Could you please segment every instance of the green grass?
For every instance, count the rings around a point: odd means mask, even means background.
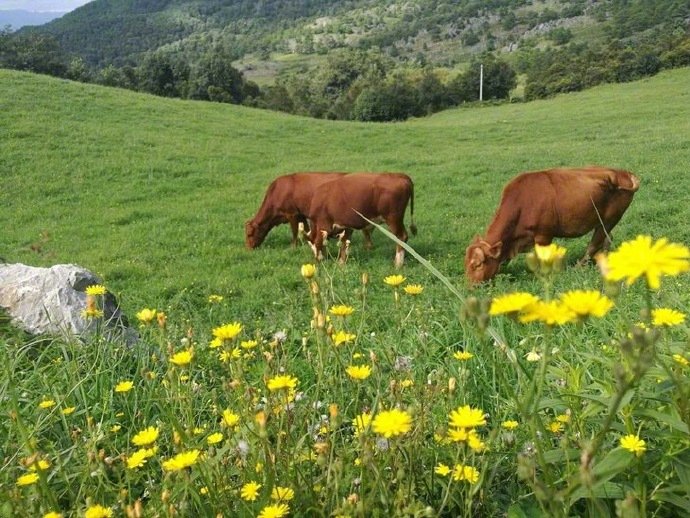
[[[0,258],[39,266],[75,262],[100,274],[132,320],[142,306],[167,312],[167,330],[142,328],[142,342],[133,350],[95,337],[86,343],[27,339],[0,322],[0,411],[11,418],[1,424],[0,516],[40,516],[52,508],[77,517],[91,504],[111,505],[121,515],[140,498],[151,516],[177,514],[256,516],[274,485],[290,485],[296,492],[293,515],[422,516],[427,505],[443,516],[494,516],[503,512],[608,516],[628,492],[642,511],[667,516],[687,504],[688,382],[671,354],[687,354],[687,327],[625,337],[652,304],[689,312],[688,275],[663,280],[663,290],[648,295],[639,282],[622,293],[609,317],[583,325],[549,329],[496,317],[483,333],[488,298],[512,291],[562,291],[603,285],[595,268],[572,265],[584,252],[588,239],[568,240],[567,268],[550,285],[532,276],[521,257],[506,266],[494,282],[469,290],[462,266],[465,246],[491,219],[504,184],[518,172],[562,165],[602,164],[632,170],[642,179],[641,189],[613,235],[619,243],[642,233],[690,244],[687,165],[690,154],[690,68],[633,83],[612,85],[540,102],[462,108],[399,124],[363,124],[314,120],[227,105],[169,100],[16,72],[0,71]],[[346,267],[327,259],[318,267],[318,293],[298,275],[302,264],[313,261],[308,247],[289,248],[289,228],[279,226],[255,252],[244,249],[243,222],[254,214],[270,181],[279,174],[298,170],[405,171],[415,180],[415,219],[421,232],[408,243],[456,286],[457,298],[424,266],[409,257],[402,274],[425,289],[418,299],[402,295],[398,302],[381,279],[392,273],[393,243],[376,231],[374,251],[364,252],[357,234]],[[372,433],[354,440],[350,420],[368,409],[376,413],[395,407],[411,412],[414,428],[382,451]],[[466,404],[490,414],[480,433],[490,450],[479,456],[463,446],[441,444],[432,436],[447,433],[449,411]],[[224,364],[208,346],[215,326],[234,321],[243,323],[242,340],[258,340],[255,356]],[[134,452],[130,439],[145,426],[160,426],[159,452],[142,470],[127,470],[124,460]],[[279,374],[298,376],[303,397],[286,413],[279,397],[266,390],[266,380]],[[162,460],[191,447],[209,454],[188,472],[162,475]],[[433,475],[437,463],[473,465],[483,474],[477,486]],[[52,464],[36,485],[15,487],[28,459],[36,453]],[[640,461],[617,446],[621,435],[639,433],[649,444]],[[196,352],[187,382],[168,360],[172,353],[190,347]],[[265,486],[257,503],[241,501],[238,489],[251,479]],[[374,374],[362,384],[347,379],[346,365],[371,364]],[[354,316],[323,321],[327,308],[340,302],[355,307]],[[593,484],[588,486],[579,462],[583,451],[593,451]],[[242,417],[238,429],[222,428],[218,416],[227,407]],[[556,416],[569,414],[571,420],[562,434],[545,433]],[[333,348],[331,330],[355,333],[353,343]],[[210,450],[205,441],[211,431],[225,432],[228,441]],[[133,379],[136,388],[125,396],[112,391],[124,379]],[[507,418],[521,422],[514,435],[506,435],[499,424]],[[449,353],[468,350],[476,356],[462,364]],[[265,431],[253,418],[260,408],[269,414]],[[543,354],[541,363],[527,363],[524,356],[532,349]],[[248,458],[237,457],[239,439],[249,442]],[[58,403],[46,412],[36,405],[46,397]],[[225,296],[221,304],[208,304],[211,293]],[[472,295],[480,300],[479,308],[461,302]],[[286,331],[285,343],[274,339],[275,331]],[[324,422],[330,402],[339,405]],[[71,417],[58,410],[75,405]],[[329,430],[314,436],[320,422]]]
[[[3,238],[0,242],[0,258],[38,265],[72,261],[96,271],[129,307],[129,297],[164,300],[185,289],[239,293],[248,283],[256,297],[240,297],[238,308],[264,306],[264,294],[280,299],[290,294],[280,292],[281,280],[310,257],[308,247],[289,250],[287,227],[275,228],[262,248],[252,252],[243,248],[243,222],[256,212],[268,183],[277,175],[298,170],[405,171],[416,183],[416,213],[420,234],[410,244],[461,285],[463,250],[474,234],[483,232],[498,202],[503,184],[518,172],[562,165],[602,164],[629,169],[642,177],[642,187],[614,235],[625,238],[646,231],[683,242],[690,242],[687,169],[690,94],[687,89],[690,71],[685,68],[635,83],[597,88],[586,92],[533,103],[451,110],[429,118],[383,125],[319,121],[226,105],[169,100],[31,75],[2,71],[0,91],[1,118],[0,164],[2,171]],[[379,235],[370,255],[355,245],[355,264],[378,275],[388,272],[393,246]],[[504,270],[513,278],[524,278],[524,267],[515,263]],[[581,253],[586,243],[584,238],[569,244]]]

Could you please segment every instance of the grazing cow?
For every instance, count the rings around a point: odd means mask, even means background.
[[[578,237],[595,230],[582,261],[592,259],[597,252],[610,244],[609,233],[622,217],[639,186],[639,179],[631,173],[620,170],[594,166],[582,168],[563,168],[520,174],[505,186],[499,207],[484,237],[477,236],[466,250],[465,267],[467,278],[473,282],[481,282],[492,278],[498,271],[500,264],[533,247],[535,243],[543,246],[550,244],[554,237]]]
[[[408,202],[410,202],[411,223],[410,227],[411,233],[416,234],[416,228],[414,224],[414,194],[413,183],[409,176],[401,173],[355,173],[335,179],[318,187],[314,192],[308,214],[311,225],[310,239],[316,258],[322,260],[322,246],[325,238],[339,234],[341,242],[339,261],[345,262],[348,247],[342,242],[349,239],[354,229],[365,229],[370,225],[363,217],[375,222],[385,222],[392,233],[402,241],[407,241],[408,235],[404,225],[404,216]],[[396,249],[395,262],[396,267],[402,266],[404,259],[404,249],[398,245]]]
[[[281,176],[275,179],[269,186],[261,206],[255,217],[245,223],[245,243],[247,248],[253,249],[261,245],[268,233],[273,227],[285,223],[289,223],[292,231],[292,246],[296,246],[299,224],[306,224],[306,214],[310,204],[313,191],[322,184],[338,178],[348,173],[336,172],[332,173],[310,172],[301,172]],[[365,247],[371,248],[371,229],[365,229]]]

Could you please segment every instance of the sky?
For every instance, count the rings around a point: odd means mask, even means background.
[[[23,10],[35,12],[57,11],[58,12],[68,12],[87,3],[92,0],[0,0],[0,10]]]

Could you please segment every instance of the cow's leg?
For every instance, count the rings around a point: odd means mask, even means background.
[[[373,247],[372,237],[373,227],[369,226],[362,228],[362,232],[364,236],[364,248],[367,250],[371,250]]]
[[[324,239],[325,234],[327,237],[327,232],[319,230],[319,226],[315,223],[313,223],[312,228],[309,239],[312,250],[317,261],[321,261],[323,258],[322,250]]]
[[[299,229],[299,222],[297,216],[289,216],[287,217],[292,233],[292,237],[291,246],[296,248]]]
[[[391,218],[387,220],[387,224],[392,232],[400,241],[407,242],[408,238],[408,235],[401,217],[399,218]],[[405,251],[403,247],[399,245],[396,245],[396,250],[394,262],[395,267],[398,268],[402,267],[404,262]]]
[[[353,230],[348,228],[344,230],[338,235],[339,241],[339,260],[340,264],[344,264],[347,260],[349,253],[350,242]]]
[[[594,231],[592,237],[584,255],[577,263],[578,267],[587,264],[594,259],[594,256],[603,249],[608,250],[611,243],[607,230],[599,225]]]

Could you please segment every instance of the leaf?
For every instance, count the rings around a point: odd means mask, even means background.
[[[614,476],[628,467],[632,463],[635,458],[634,454],[622,448],[618,447],[610,451],[600,462],[596,463],[592,471],[593,475],[598,479],[596,484],[605,480],[609,480]]]
[[[683,497],[675,493],[671,492],[670,488],[660,490],[654,493],[651,498],[654,501],[659,501],[669,503],[687,512],[688,509],[690,509],[690,499]]]
[[[636,414],[652,418],[676,430],[686,434],[690,433],[687,424],[682,421],[678,418],[668,414],[651,409],[641,409],[636,411]]]
[[[550,464],[562,462],[566,460],[577,460],[580,456],[580,450],[572,448],[567,449],[557,449],[546,451],[544,454],[544,458],[545,462]]]
[[[532,503],[514,503],[508,508],[507,513],[507,518],[541,518],[543,515],[539,507]]]
[[[572,493],[570,503],[571,505],[578,500],[582,498],[597,498],[620,499],[625,498],[625,492],[624,488],[621,484],[610,482],[604,482],[600,484],[596,484],[590,489],[584,487],[580,487]]]
[[[623,498],[625,493],[622,486],[608,481],[631,465],[636,457],[625,449],[619,447],[609,452],[600,462],[596,463],[592,471],[595,482],[591,487],[580,486],[570,494],[570,501],[571,505],[576,501],[582,498],[592,497],[597,498]]]

